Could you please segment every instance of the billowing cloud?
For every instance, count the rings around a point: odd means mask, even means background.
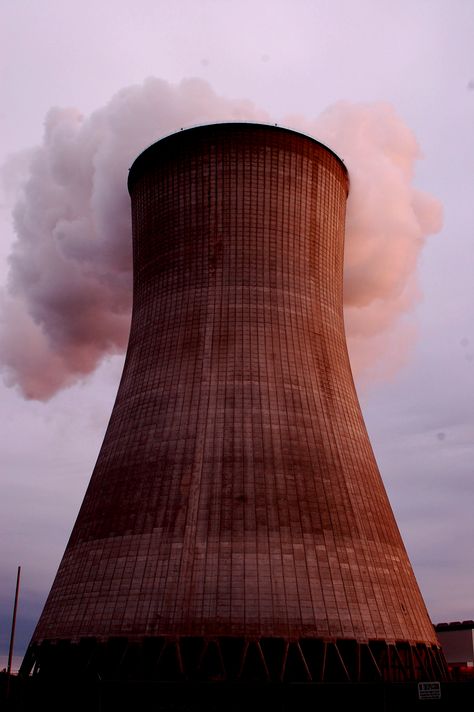
[[[137,154],[160,137],[182,127],[217,120],[242,120],[269,121],[269,116],[249,102],[220,98],[205,81],[194,79],[173,85],[153,77],[142,84],[123,89],[102,108],[85,118],[74,109],[52,109],[46,117],[43,145],[19,157],[19,169],[28,176],[17,194],[13,215],[17,239],[12,252],[8,289],[1,302],[1,361],[8,384],[17,384],[27,398],[45,399],[93,371],[104,357],[126,349],[131,305],[131,247],[130,206],[124,177]],[[442,212],[436,200],[413,187],[413,167],[420,153],[413,134],[388,104],[336,104],[313,121],[294,116],[285,123],[306,131],[332,147],[346,160],[351,176],[351,194],[348,202],[345,287],[346,325],[355,375],[368,375],[395,368],[411,340],[402,317],[417,299],[416,270],[418,256],[426,237],[440,228]]]
[[[442,207],[434,197],[414,187],[413,182],[415,163],[422,156],[415,137],[389,103],[351,104],[341,102],[332,106],[313,122],[298,121],[300,126],[335,149],[347,164],[351,181],[351,188],[348,202],[346,232],[344,297],[346,330],[353,369],[359,380],[371,380],[389,375],[406,360],[415,337],[415,323],[404,318],[420,297],[417,281],[418,259],[427,237],[442,228]]]

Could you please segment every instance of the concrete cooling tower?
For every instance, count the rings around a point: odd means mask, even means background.
[[[331,150],[310,137],[275,126],[229,123],[183,130],[154,143],[137,158],[128,174],[133,216],[134,300],[130,338],[120,387],[94,472],[47,602],[23,662],[22,671],[46,678],[63,670],[92,671],[103,679],[302,682],[444,680],[446,667],[384,489],[365,428],[351,374],[344,333],[342,293],[345,206],[350,182],[344,164]]]

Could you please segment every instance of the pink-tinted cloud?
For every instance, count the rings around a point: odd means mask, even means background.
[[[17,384],[27,398],[45,399],[94,370],[103,358],[126,348],[131,304],[131,271],[130,208],[126,185],[127,170],[138,153],[162,136],[183,126],[219,120],[270,120],[267,114],[248,102],[221,98],[202,80],[185,80],[176,86],[155,78],[119,91],[109,103],[86,118],[74,109],[52,109],[46,117],[43,145],[28,154],[27,178],[18,195],[13,213],[17,239],[12,252],[8,291],[3,300],[1,361],[9,384]],[[395,367],[410,341],[399,317],[417,301],[416,270],[418,256],[427,236],[441,227],[441,210],[436,200],[412,187],[413,167],[420,154],[414,136],[388,104],[355,105],[341,103],[333,106],[313,121],[294,116],[286,123],[306,131],[332,147],[345,159],[351,175],[351,194],[348,202],[345,287],[346,325],[356,374],[372,377],[385,360],[384,373]],[[391,359],[385,358],[384,343],[390,342]],[[26,157],[20,156],[22,172]]]
[[[414,324],[402,316],[414,306],[420,296],[416,274],[418,259],[427,237],[442,228],[442,209],[438,200],[413,186],[414,165],[421,155],[415,136],[388,103],[352,104],[341,102],[332,106],[313,122],[294,116],[293,123],[332,147],[344,160],[350,173],[351,187],[347,208],[344,295],[346,330],[353,369],[359,380],[370,380],[388,375],[404,363],[414,341]]]

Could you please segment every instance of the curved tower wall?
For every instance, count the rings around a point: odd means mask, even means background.
[[[119,391],[96,467],[55,581],[33,638],[30,656],[48,641],[108,640],[119,637],[128,641],[198,639],[357,641],[412,646],[437,654],[438,645],[380,478],[354,388],[344,335],[342,295],[344,222],[349,177],[343,163],[330,150],[309,137],[276,127],[247,124],[222,124],[181,131],[149,147],[134,163],[129,178],[133,220],[134,260],[134,305],[129,345]]]

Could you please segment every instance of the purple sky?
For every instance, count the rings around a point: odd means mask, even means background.
[[[434,622],[474,618],[473,494],[474,446],[474,215],[472,210],[474,190],[474,6],[471,0],[390,0],[292,0],[221,0],[135,1],[51,0],[39,3],[17,0],[0,8],[0,42],[3,64],[0,144],[4,190],[0,203],[0,285],[5,289],[14,234],[11,215],[16,180],[10,156],[42,143],[45,116],[52,107],[77,107],[85,116],[105,105],[118,90],[154,76],[175,84],[188,77],[201,77],[223,98],[251,100],[277,123],[289,114],[300,114],[310,121],[334,102],[388,102],[415,135],[424,156],[416,163],[415,186],[437,198],[443,204],[443,230],[427,240],[417,264],[421,299],[405,318],[417,334],[404,363],[389,380],[374,382],[360,394],[364,413],[383,479],[430,614]],[[1,408],[0,589],[0,669],[4,665],[17,564],[23,565],[17,653],[21,655],[47,595],[97,457],[121,373],[122,356],[109,357],[93,375],[44,402],[25,400],[18,390],[0,385]],[[398,341],[394,337],[377,368],[392,360]]]

